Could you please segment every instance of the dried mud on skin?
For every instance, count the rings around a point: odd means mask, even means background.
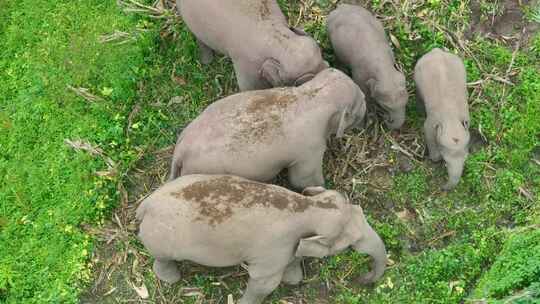
[[[237,180],[230,176],[224,176],[212,180],[198,181],[186,187],[179,191],[172,192],[171,195],[181,201],[183,200],[191,202],[197,206],[198,215],[195,220],[206,221],[211,226],[216,227],[233,216],[237,209],[247,209],[259,207],[272,208],[293,213],[301,213],[312,207],[326,209],[338,209],[337,205],[331,202],[316,201],[300,195],[293,195],[282,189],[276,188],[269,188],[264,184],[251,181]]]

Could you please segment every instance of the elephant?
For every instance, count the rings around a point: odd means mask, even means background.
[[[398,129],[404,124],[406,115],[406,107],[408,100],[408,94],[406,86],[406,80],[404,74],[397,69],[393,52],[388,41],[382,24],[367,10],[357,5],[341,4],[331,12],[327,20],[328,33],[337,58],[340,64],[350,67],[353,79],[370,99],[377,102],[385,112],[385,120],[388,127],[392,129]]]
[[[177,8],[185,23],[197,39],[202,63],[207,64],[211,62],[215,51],[225,55],[232,59],[240,91],[257,90],[278,87],[300,85],[310,80],[319,72],[329,67],[328,63],[323,60],[320,48],[315,40],[301,29],[290,27],[276,0],[177,0]]]
[[[457,56],[439,49],[435,48],[420,59],[416,65],[414,75],[417,88],[417,99],[421,109],[425,109],[426,117],[424,129],[429,156],[432,161],[437,162],[443,159],[446,163],[449,179],[447,183],[443,186],[443,190],[450,191],[457,186],[462,175],[465,161],[468,156],[468,147],[470,139],[469,127],[470,121],[466,80],[467,76],[463,61]]]
[[[338,192],[319,187],[307,187],[302,195],[278,186],[260,183],[229,175],[187,175],[167,183],[146,198],[136,210],[136,217],[140,223],[138,237],[155,260],[152,268],[158,278],[169,283],[176,283],[182,277],[175,262],[185,260],[211,267],[226,267],[246,263],[248,267],[249,279],[247,288],[239,302],[241,304],[259,304],[282,282],[295,285],[304,279],[299,259],[306,257],[324,257],[337,254],[350,247],[359,252],[372,256],[371,271],[361,277],[358,283],[372,283],[379,279],[385,271],[387,260],[385,245],[379,236],[368,223],[360,206],[351,204],[347,198]]]
[[[328,137],[334,134],[338,137],[342,137],[345,131],[359,125],[366,112],[365,97],[360,88],[346,75],[338,70],[330,68],[320,73],[312,80],[299,87],[278,88],[256,91],[242,92],[214,102],[181,132],[174,150],[169,181],[179,176],[193,174],[231,174],[262,182],[268,182],[275,178],[281,170],[287,168],[289,180],[292,187],[300,191],[309,186],[324,186],[322,163]]]

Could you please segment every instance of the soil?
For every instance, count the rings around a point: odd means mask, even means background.
[[[480,35],[498,39],[501,38],[505,40],[513,38],[522,37],[523,41],[528,41],[530,37],[540,29],[539,23],[529,22],[523,12],[523,6],[529,5],[533,6],[538,4],[538,0],[508,0],[502,1],[502,13],[494,16],[486,15],[481,11],[480,1],[474,0],[470,2],[470,7],[472,11],[472,15],[471,28],[467,36],[471,38],[476,35]]]

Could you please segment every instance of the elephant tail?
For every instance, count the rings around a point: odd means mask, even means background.
[[[172,181],[178,177],[182,175],[183,154],[182,149],[182,140],[184,136],[184,135],[183,131],[179,136],[176,145],[172,160],[171,165],[170,173],[168,181]]]
[[[139,223],[143,220],[146,213],[148,206],[149,202],[150,201],[145,199],[139,206],[136,211],[136,219]]]

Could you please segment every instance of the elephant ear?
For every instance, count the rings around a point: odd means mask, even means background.
[[[320,194],[326,191],[327,190],[323,187],[320,186],[316,187],[308,187],[303,190],[302,195],[307,196],[315,196]]]
[[[470,127],[470,124],[468,120],[464,120],[463,119],[462,124],[465,129],[466,130],[468,131]]]
[[[282,66],[280,62],[272,58],[270,58],[265,60],[261,68],[260,73],[262,77],[270,84],[274,87],[278,87],[282,86],[282,80],[281,76],[282,72]]]
[[[296,257],[311,257],[322,258],[326,256],[330,255],[330,246],[326,238],[322,236],[316,236],[300,240],[298,247],[295,254]]]
[[[435,131],[437,135],[437,138],[441,138],[443,135],[443,127],[442,123],[438,123],[436,124],[435,125]]]
[[[340,118],[339,120],[337,129],[336,134],[336,138],[342,138],[344,135],[346,127],[346,118],[350,113],[350,107],[345,108],[340,114]]]
[[[377,89],[377,81],[374,79],[368,79],[366,83],[368,87],[369,91],[369,93],[372,99],[375,99],[375,93]]]
[[[296,34],[300,36],[308,36],[308,33],[303,30],[303,29],[295,27],[290,27],[290,30]]]

